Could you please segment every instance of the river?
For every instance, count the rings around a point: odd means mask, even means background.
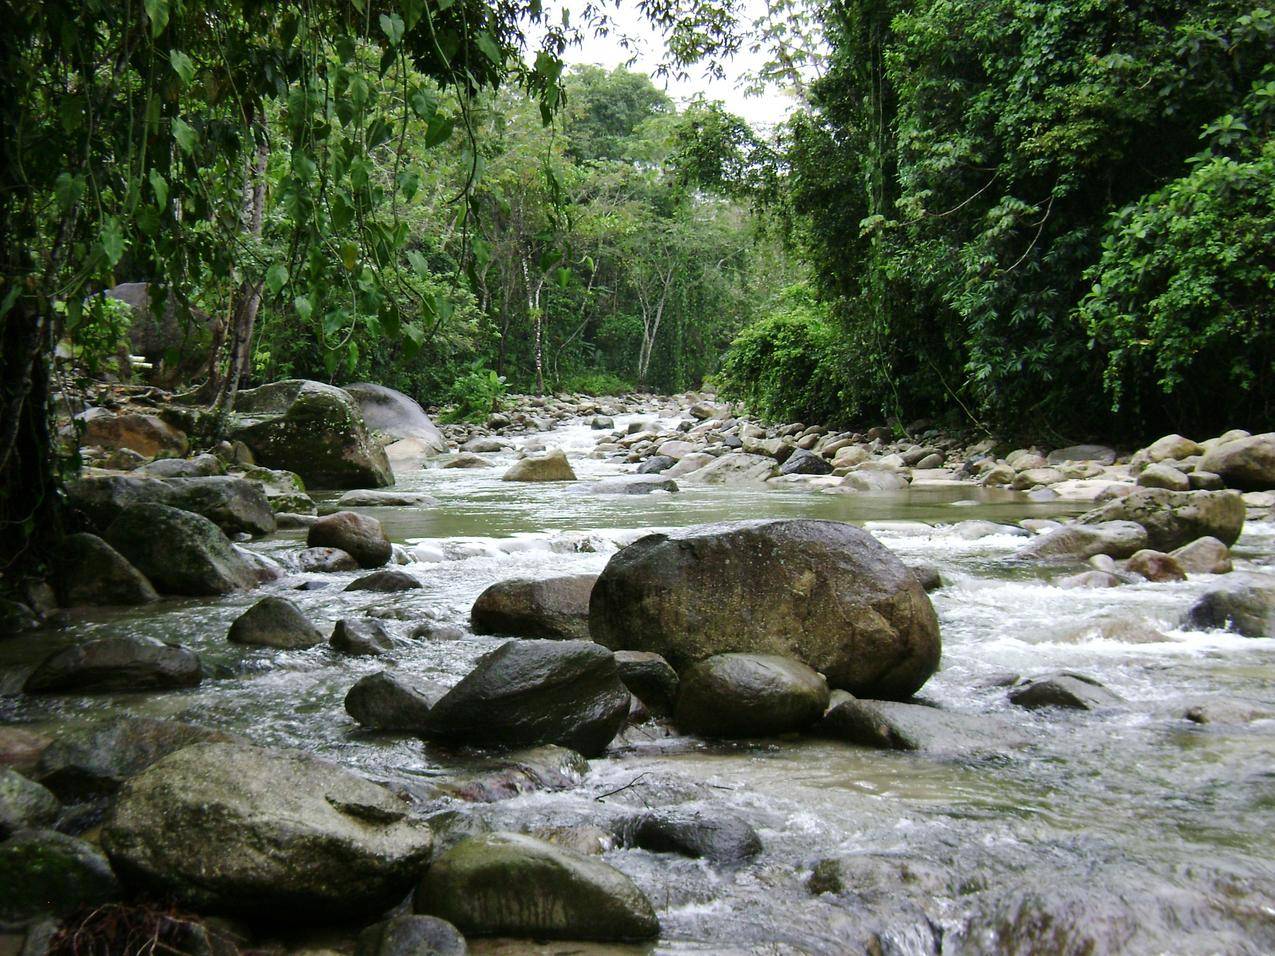
[[[946,585],[932,595],[941,621],[944,664],[920,696],[954,712],[1009,715],[1026,742],[986,755],[935,756],[870,750],[812,738],[712,745],[654,729],[629,731],[573,790],[534,792],[491,804],[430,802],[453,825],[523,829],[602,825],[642,807],[685,801],[742,815],[757,828],[766,849],[758,859],[734,869],[637,849],[610,848],[604,858],[634,878],[655,903],[664,929],[656,946],[607,951],[678,953],[1107,953],[1269,953],[1275,950],[1275,719],[1195,724],[1182,717],[1188,706],[1208,701],[1275,715],[1275,641],[1178,629],[1179,616],[1213,578],[1082,591],[1051,587],[1044,572],[1005,561],[1023,539],[1006,534],[964,541],[949,526],[968,517],[1010,522],[1083,510],[965,486],[930,491],[851,495],[685,485],[679,494],[600,497],[566,485],[502,483],[508,452],[490,469],[428,469],[399,477],[399,487],[435,495],[437,507],[370,509],[393,538],[428,559],[409,566],[425,586],[403,593],[340,592],[356,574],[329,575],[326,589],[286,591],[320,625],[361,612],[387,617],[402,638],[388,660],[340,657],[325,646],[290,652],[244,649],[224,640],[228,625],[261,591],[217,600],[170,600],[142,610],[83,612],[62,632],[0,642],[0,720],[35,723],[94,720],[121,713],[178,718],[242,733],[258,743],[304,748],[415,792],[469,765],[409,737],[364,734],[343,711],[342,698],[357,678],[387,666],[452,684],[501,640],[467,634],[459,640],[408,640],[409,624],[425,619],[466,627],[470,605],[485,586],[506,577],[600,571],[614,550],[646,530],[745,517],[820,517],[862,524],[907,561],[936,565]],[[198,650],[214,677],[188,693],[37,698],[17,693],[27,668],[60,642],[121,631],[148,634]],[[1123,706],[1096,713],[1022,711],[1007,704],[1003,679],[1061,669],[1093,676],[1125,699]],[[633,467],[586,457],[597,435],[578,423],[538,437],[566,449],[582,479],[618,474]],[[1270,563],[1275,552],[1275,523],[1250,523],[1234,552],[1239,567]],[[845,889],[814,895],[806,879],[820,860],[838,860]],[[300,531],[274,534],[251,546],[277,558],[297,549]],[[1132,624],[1148,624],[1162,634],[1148,643]],[[475,944],[474,951],[514,951],[496,944]],[[559,946],[545,952],[593,952],[597,949]]]

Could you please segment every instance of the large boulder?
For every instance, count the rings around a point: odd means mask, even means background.
[[[58,598],[63,606],[138,605],[158,600],[158,594],[146,577],[105,541],[94,534],[79,533],[66,536],[59,550],[57,565]]]
[[[180,509],[203,515],[227,532],[243,532],[253,535],[261,535],[273,532],[276,527],[274,513],[261,485],[243,477],[220,476],[171,478],[164,481],[173,493],[164,503]]]
[[[370,438],[358,405],[348,392],[330,385],[306,380],[287,380],[239,392],[236,409],[244,423],[235,429],[231,437],[244,442],[251,450],[258,465],[296,472],[310,488],[353,488],[390,486],[394,479],[383,448]]]
[[[18,924],[43,916],[66,916],[85,907],[94,907],[120,897],[120,885],[107,860],[99,850],[83,840],[50,830],[33,830],[21,831],[0,844],[0,924]]]
[[[1116,459],[1116,453],[1114,449],[1106,446],[1087,444],[1083,444],[1056,449],[1048,454],[1046,461],[1049,465],[1080,461],[1095,461],[1104,465],[1112,465]]]
[[[203,679],[199,656],[185,647],[167,644],[153,638],[130,634],[95,639],[54,652],[40,663],[27,679],[23,688],[26,693],[82,693],[163,690],[195,686]]]
[[[154,415],[135,413],[115,414],[100,408],[93,408],[78,418],[84,428],[79,440],[82,445],[114,449],[126,448],[148,457],[183,457],[188,448],[186,435]]]
[[[828,705],[829,690],[823,677],[801,662],[774,655],[729,653],[711,656],[682,672],[673,720],[683,732],[707,736],[728,737],[764,736],[802,730],[818,721]]]
[[[520,833],[491,833],[465,839],[438,857],[423,876],[414,895],[413,910],[446,919],[468,935],[602,941],[651,939],[659,935],[659,924],[650,901],[623,873],[598,860]]]
[[[708,484],[759,484],[779,473],[777,462],[773,457],[740,452],[728,454],[715,459],[685,475],[687,481]],[[691,460],[691,455],[683,459],[683,464]]]
[[[138,717],[125,717],[77,727],[65,732],[44,750],[33,770],[33,777],[66,802],[79,802],[113,794],[129,779],[167,755],[197,743],[232,741],[233,737],[223,732],[175,720]]]
[[[127,507],[145,503],[172,504],[176,493],[164,481],[157,478],[128,475],[103,475],[81,478],[67,483],[68,502],[86,518],[93,528],[103,532]]]
[[[1146,547],[1168,552],[1201,537],[1211,536],[1230,546],[1238,539],[1244,523],[1246,510],[1239,493],[1226,491],[1174,491],[1157,488],[1141,488],[1123,497],[1115,499],[1079,518],[1081,524],[1093,525],[1113,521],[1132,521],[1143,526],[1147,532]]]
[[[449,450],[446,439],[417,402],[401,392],[374,383],[354,383],[343,387],[357,402],[366,426],[392,439],[416,439],[421,453],[443,454]]]
[[[771,654],[794,658],[823,673],[833,686],[881,699],[910,697],[938,667],[940,652],[938,621],[929,599],[911,571],[871,535],[845,523],[811,520],[759,520],[700,526],[671,533],[648,535],[613,555],[594,588],[590,606],[590,630],[595,641],[614,649],[647,650],[663,655],[679,671],[699,660],[728,651]]]
[[[641,813],[624,821],[620,828],[620,836],[625,845],[634,845],[653,852],[671,852],[694,858],[703,858],[719,864],[736,864],[759,855],[763,848],[756,830],[743,819],[717,807],[705,808],[671,807]]]
[[[329,640],[330,646],[338,652],[354,656],[380,656],[393,649],[393,639],[386,625],[378,619],[368,618],[344,618],[337,621]]]
[[[515,640],[481,657],[472,671],[433,706],[428,721],[428,733],[433,738],[465,745],[519,747],[550,743],[568,747],[590,757],[602,753],[623,724],[629,709],[630,695],[619,678],[613,655],[600,645],[581,641]]]
[[[1057,528],[1034,539],[1015,553],[1017,558],[1031,560],[1085,559],[1100,554],[1122,559],[1129,557],[1146,546],[1148,538],[1147,530],[1137,522],[1114,520],[1092,525],[1071,524]]]
[[[1229,548],[1216,538],[1206,537],[1196,540],[1173,551],[1172,555],[1188,574],[1225,574],[1231,572],[1233,568]]]
[[[1275,489],[1275,432],[1268,432],[1219,444],[1206,453],[1200,465],[1200,470],[1220,475],[1227,486],[1252,491]]]
[[[553,449],[539,454],[531,454],[519,460],[502,475],[502,480],[507,481],[534,482],[571,481],[576,480],[576,475],[562,450]]]
[[[253,570],[234,548],[223,532],[211,521],[203,516],[161,504],[140,504],[125,508],[106,531],[105,539],[153,583],[161,593],[196,596],[217,595],[251,587],[256,581]]]
[[[781,475],[823,475],[830,474],[833,470],[833,466],[826,461],[823,457],[811,451],[799,449],[789,456],[780,469]]]
[[[497,582],[482,592],[474,604],[471,613],[472,630],[478,634],[504,634],[532,638],[589,640],[589,600],[597,574],[576,574],[549,578],[518,578]]]
[[[393,548],[380,523],[377,519],[349,511],[342,511],[322,517],[309,527],[307,534],[307,547],[312,548],[324,547],[338,549],[348,554],[363,568],[375,568],[386,564],[392,556]]]
[[[433,683],[386,671],[380,671],[363,677],[353,685],[343,701],[346,711],[358,723],[370,729],[411,732],[423,732],[431,708],[446,692],[445,688]]]
[[[125,282],[106,290],[102,295],[123,302],[132,308],[128,330],[129,350],[131,354],[143,356],[153,367],[147,378],[165,384],[171,384],[181,376],[197,374],[206,365],[213,318],[209,314],[194,308],[183,309],[175,295],[170,292],[167,296],[162,310],[153,309],[150,282]],[[179,356],[176,366],[171,365],[169,359],[174,353]]]
[[[945,756],[969,756],[979,754],[997,754],[1028,742],[1009,720],[992,715],[959,713],[918,704],[894,701],[861,700],[843,692],[835,692],[830,706],[818,725],[818,731],[823,735],[855,744],[878,749],[916,751]]]
[[[297,751],[280,751],[233,743],[196,744],[163,758],[122,787],[104,827],[102,842],[117,871],[127,882],[202,910],[293,921],[315,918],[328,920],[376,915],[398,902],[428,861],[433,844],[426,822],[408,816],[406,805],[386,789],[327,762]]]
[[[313,623],[308,620],[296,604],[284,598],[271,595],[262,599],[239,616],[230,626],[226,639],[233,643],[281,649],[301,649],[311,647],[323,642],[324,636]]]

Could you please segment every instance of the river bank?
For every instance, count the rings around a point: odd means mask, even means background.
[[[693,416],[689,403],[585,408],[574,402],[478,433],[457,428],[449,438],[501,443],[494,451],[453,451],[395,470],[395,492],[421,496],[407,506],[338,505],[342,492],[315,493],[315,511],[350,510],[379,521],[394,547],[392,562],[420,586],[390,593],[345,589],[368,572],[301,570],[310,518],[241,544],[284,574],[258,587],[215,597],[171,597],[139,607],[52,612],[54,627],[0,641],[0,719],[34,738],[33,774],[57,783],[42,743],[150,717],[314,754],[389,786],[432,826],[437,851],[485,830],[529,833],[599,858],[626,875],[655,908],[660,937],[636,952],[1261,952],[1271,947],[1270,840],[1271,653],[1275,640],[1193,625],[1186,617],[1202,597],[1235,574],[1188,573],[1183,580],[1148,581],[1117,565],[1087,570],[1087,554],[1046,561],[1015,559],[1019,551],[1095,502],[978,484],[971,477],[931,478],[905,463],[907,488],[821,494],[854,472],[717,482],[674,476],[678,490],[617,494],[616,487],[672,440],[697,444],[676,462],[738,436],[742,456],[745,441],[800,444],[808,435],[731,436],[727,418]],[[475,634],[470,609],[487,587],[511,578],[598,574],[623,547],[647,532],[740,518],[814,518],[859,523],[907,563],[937,569],[941,584],[931,595],[943,638],[943,662],[920,696],[950,718],[916,750],[880,749],[804,735],[728,742],[687,735],[665,719],[635,723],[589,762],[459,751],[407,734],[370,733],[349,718],[344,697],[355,682],[382,670],[451,688],[506,637]],[[199,656],[205,679],[196,687],[155,693],[34,695],[20,693],[34,666],[58,648],[121,634],[176,640]],[[324,644],[289,651],[227,642],[231,624],[265,595],[286,596],[323,635],[345,617],[379,621],[390,643],[380,656],[348,656]],[[698,859],[635,844],[629,824],[637,814],[677,808],[751,827],[762,849],[742,862]],[[1061,671],[1076,671],[1103,684],[1117,699],[1090,710],[1024,709],[1009,702],[1012,686]],[[1229,553],[1239,575],[1263,574],[1275,554],[1275,529],[1252,497],[1243,530]],[[281,939],[275,927],[253,927],[253,947],[353,952],[355,926],[334,932],[314,921]],[[500,480],[540,445],[559,447],[579,480],[543,483]],[[56,825],[93,843],[109,796],[64,797]],[[473,936],[471,951],[577,951],[486,940]],[[1104,484],[1137,488],[1129,464],[1098,465]],[[865,434],[868,461],[916,453]],[[1115,576],[1119,587],[1059,587],[1090,570]],[[483,455],[489,467],[442,468],[462,455]],[[127,734],[88,755],[128,753]],[[945,463],[973,458],[964,446],[938,450]],[[133,739],[155,739],[134,722]]]

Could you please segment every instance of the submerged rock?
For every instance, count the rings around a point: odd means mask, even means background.
[[[903,563],[868,533],[839,522],[805,520],[763,520],[701,526],[666,534],[649,534],[613,555],[594,588],[590,605],[590,632],[596,641],[614,649],[645,650],[661,654],[677,669],[723,652],[749,652],[794,658],[825,674],[831,684],[878,698],[908,697],[917,690],[938,667],[940,648],[937,617],[921,585]]]
[[[299,649],[311,647],[323,642],[323,636],[317,627],[308,620],[298,606],[287,599],[268,595],[239,616],[232,624],[227,635],[228,640],[234,643],[283,649]]]
[[[367,507],[435,507],[439,502],[428,494],[416,492],[369,490],[360,489],[346,492],[338,500],[336,504],[340,508]]]
[[[386,671],[382,671],[363,677],[353,685],[344,700],[345,709],[352,718],[369,729],[412,732],[423,732],[431,708],[447,691],[441,685]]]
[[[393,485],[393,475],[383,449],[369,437],[359,407],[348,392],[330,385],[306,380],[288,380],[238,392],[236,411],[247,422],[233,431],[232,437],[247,444],[259,465],[296,472],[309,488],[373,488]]]
[[[1009,701],[1018,706],[1032,709],[1050,706],[1081,710],[1093,710],[1112,706],[1121,703],[1121,698],[1095,680],[1081,675],[1066,673],[1030,680],[1011,689],[1009,693]]]
[[[1133,521],[1146,529],[1148,541],[1142,546],[1168,552],[1207,535],[1216,538],[1228,546],[1233,545],[1242,530],[1245,518],[1245,505],[1237,493],[1225,491],[1174,491],[1158,488],[1142,488],[1085,514],[1077,520],[1084,525],[1098,525],[1112,521]]]
[[[196,686],[203,679],[199,656],[187,648],[138,635],[118,635],[88,641],[56,652],[45,658],[28,677],[23,687],[25,693],[86,693],[164,690]]]
[[[438,467],[445,469],[476,469],[493,467],[493,463],[479,455],[465,452],[458,454]]]
[[[329,641],[330,645],[334,650],[354,656],[379,656],[393,649],[393,640],[384,623],[374,618],[345,618],[337,621]]]
[[[514,640],[481,657],[473,670],[433,706],[428,723],[429,737],[464,745],[520,747],[552,742],[578,751],[588,758],[602,753],[623,724],[629,708],[629,693],[620,680],[613,655],[603,647],[582,641]]]
[[[348,553],[338,548],[328,547],[309,547],[298,553],[296,557],[298,567],[304,572],[331,573],[358,570],[359,563]]]
[[[719,864],[735,864],[753,858],[762,852],[762,843],[755,829],[740,817],[721,808],[700,808],[672,807],[645,812],[623,822],[621,826],[621,838],[625,844],[636,846],[654,852],[671,852],[694,858],[703,858]]]
[[[332,547],[346,552],[363,568],[377,568],[389,562],[393,552],[393,546],[386,535],[380,522],[376,519],[349,511],[342,511],[321,517],[307,531],[307,547]]]
[[[959,713],[917,704],[889,701],[860,700],[842,692],[835,692],[831,705],[820,722],[817,730],[823,735],[862,746],[891,750],[918,751],[947,756],[961,756],[983,753],[1000,753],[1027,741],[1008,721],[989,715]]]
[[[657,474],[645,474],[612,478],[592,483],[581,489],[583,492],[595,494],[642,495],[660,492],[674,493],[679,491],[679,487],[673,479]]]
[[[1206,592],[1190,609],[1184,618],[1183,625],[1195,629],[1224,629],[1233,631],[1247,637],[1275,637],[1275,581],[1246,576],[1240,580]]]
[[[597,574],[576,574],[549,578],[518,578],[497,582],[482,592],[471,609],[471,626],[476,634],[507,634],[533,638],[589,640],[589,601]]]
[[[773,655],[730,653],[708,657],[682,673],[673,719],[682,732],[708,736],[731,737],[765,736],[802,730],[819,720],[828,704],[829,692],[824,678],[802,662]]]
[[[364,917],[378,914],[397,902],[429,860],[433,838],[426,822],[407,816],[406,806],[389,791],[323,760],[295,751],[271,750],[242,744],[212,743],[192,746],[167,756],[124,785],[103,829],[103,845],[121,876],[132,885],[175,898],[195,908],[287,922]]]
[[[107,530],[105,539],[141,572],[162,593],[197,596],[219,595],[251,587],[256,582],[254,573],[215,524],[205,517],[162,504],[139,504],[125,508]]]
[[[552,450],[539,454],[533,454],[519,460],[502,475],[502,480],[527,482],[570,481],[576,480],[576,476],[564,453],[559,450]]]
[[[20,923],[42,916],[66,916],[84,907],[92,907],[120,897],[120,885],[107,860],[100,851],[85,841],[50,830],[25,830],[0,843],[0,923]]]
[[[158,600],[158,595],[148,579],[104,540],[94,534],[80,533],[66,536],[59,551],[57,574],[59,599],[64,606],[140,605]]]
[[[360,590],[380,592],[395,592],[422,588],[420,581],[410,573],[396,569],[388,569],[373,572],[359,578],[347,585],[345,591],[356,591]]]
[[[465,839],[443,854],[428,868],[414,895],[413,909],[449,920],[466,934],[576,940],[614,941],[650,939],[659,935],[659,924],[651,903],[626,875],[603,862],[519,833],[492,833]]]

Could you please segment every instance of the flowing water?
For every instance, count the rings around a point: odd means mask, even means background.
[[[1025,741],[987,756],[939,756],[870,750],[812,738],[710,745],[653,726],[629,730],[574,790],[532,792],[490,804],[428,799],[452,826],[533,829],[602,826],[647,806],[683,803],[744,816],[758,829],[766,849],[756,861],[734,868],[635,849],[611,848],[604,858],[633,877],[657,905],[664,932],[654,951],[676,953],[1275,953],[1275,641],[1179,629],[1179,616],[1212,579],[1096,590],[1059,590],[1041,572],[1005,561],[1023,539],[1006,534],[965,541],[949,525],[973,517],[1009,522],[1079,510],[966,487],[846,496],[794,490],[684,487],[679,494],[602,497],[568,485],[502,483],[508,453],[486,470],[436,469],[400,476],[399,488],[429,491],[437,507],[369,509],[419,560],[409,566],[425,586],[406,593],[340,592],[356,574],[309,575],[334,582],[323,590],[295,590],[296,576],[275,585],[321,624],[364,612],[385,618],[401,638],[389,660],[340,657],[324,646],[286,653],[228,645],[226,627],[260,592],[217,600],[171,600],[144,610],[85,613],[60,632],[0,642],[0,720],[38,724],[99,719],[121,713],[174,717],[238,732],[262,744],[301,747],[418,794],[432,794],[431,780],[473,770],[476,763],[431,749],[414,738],[362,733],[342,709],[343,695],[357,678],[387,666],[451,684],[500,639],[469,635],[444,642],[407,639],[409,626],[426,619],[466,627],[470,605],[485,586],[507,577],[600,571],[614,550],[648,530],[745,517],[817,517],[862,523],[906,561],[934,564],[946,585],[932,596],[943,627],[943,665],[921,696],[955,712],[1009,716]],[[123,630],[187,644],[200,653],[214,677],[187,693],[27,699],[17,692],[28,668],[58,644]],[[1007,704],[1004,679],[1061,669],[1092,675],[1125,699],[1122,706],[1100,713],[1024,712]],[[539,437],[568,451],[581,478],[612,476],[632,467],[586,457],[597,435],[578,424]],[[1234,551],[1239,566],[1269,563],[1275,551],[1275,525],[1251,523]],[[1189,705],[1225,703],[1259,718],[1198,726],[1182,718]],[[815,895],[807,885],[813,867],[835,859],[843,888]],[[304,532],[283,532],[251,546],[283,561]]]

